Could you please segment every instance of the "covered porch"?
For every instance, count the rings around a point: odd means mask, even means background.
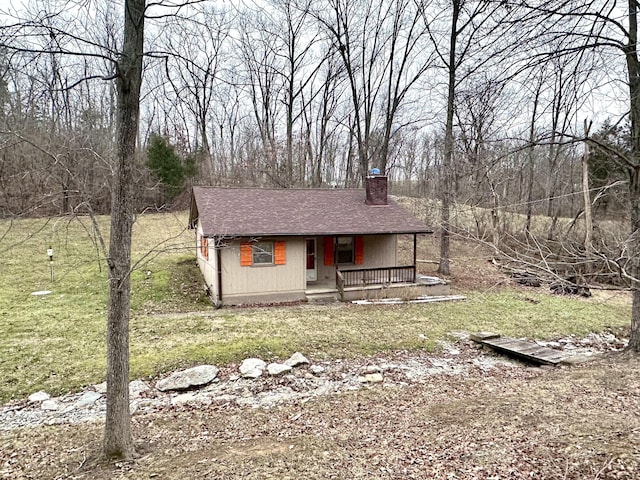
[[[411,297],[425,295],[446,295],[450,293],[449,285],[444,281],[436,277],[429,277],[416,274],[416,266],[410,265],[408,266],[400,266],[369,268],[337,268],[335,272],[335,281],[315,282],[307,287],[305,293],[309,301],[329,301],[333,300],[348,301],[362,299],[401,297]]]

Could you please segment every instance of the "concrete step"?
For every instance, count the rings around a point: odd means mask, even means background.
[[[307,301],[310,303],[332,303],[338,301],[338,294],[336,290],[331,292],[311,293],[306,294]]]

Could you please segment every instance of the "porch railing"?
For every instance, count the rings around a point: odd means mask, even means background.
[[[362,287],[374,285],[384,285],[400,283],[414,283],[416,278],[416,270],[415,266],[400,266],[396,267],[370,268],[360,269],[336,270],[336,281],[339,292],[345,288],[350,287]]]

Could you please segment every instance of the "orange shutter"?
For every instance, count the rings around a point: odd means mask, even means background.
[[[274,263],[277,265],[282,265],[286,264],[286,242],[282,241],[275,241],[274,244]]]
[[[202,240],[202,251],[204,259],[207,260],[209,259],[209,253],[208,242],[208,238],[203,237]]]
[[[360,265],[364,264],[364,246],[363,237],[361,236],[356,236],[355,239],[355,247],[354,245],[355,253],[355,264]]]
[[[253,263],[253,248],[251,243],[241,243],[240,248],[240,262],[241,266],[251,266]]]
[[[324,265],[334,265],[334,237],[324,237]]]

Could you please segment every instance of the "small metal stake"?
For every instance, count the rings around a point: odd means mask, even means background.
[[[50,263],[50,270],[51,282],[54,282],[54,276],[53,257],[53,249],[54,248],[50,247],[47,249],[47,253],[49,257]]]

